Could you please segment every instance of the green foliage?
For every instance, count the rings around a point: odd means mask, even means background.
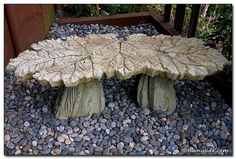
[[[88,16],[95,16],[99,15],[97,13],[97,9],[95,4],[67,4],[63,6],[63,11],[67,13],[71,16],[75,17]]]
[[[226,57],[228,60],[232,60],[232,5],[227,5],[223,4],[215,5],[211,4],[213,5],[205,6],[203,7],[200,15],[197,36],[205,40],[209,44],[214,46],[215,43],[223,42],[222,48],[222,52]]]
[[[130,4],[105,4],[101,6],[103,10],[107,12],[112,15],[120,13],[131,13],[136,11],[134,5]]]
[[[76,17],[87,16],[98,16],[97,8],[95,4],[66,4],[68,5],[64,5],[63,8],[64,13],[66,13],[70,16]],[[101,9],[100,12],[104,11],[110,14],[111,15],[122,13],[131,13],[139,11],[139,8],[132,4],[103,4],[99,5],[100,9]]]

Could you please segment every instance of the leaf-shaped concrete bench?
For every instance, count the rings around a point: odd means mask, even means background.
[[[202,40],[194,38],[184,38],[177,36],[172,36],[160,35],[149,37],[143,34],[136,34],[128,36],[127,41],[117,40],[114,34],[105,34],[103,35],[89,35],[83,38],[75,36],[68,37],[66,41],[56,40],[45,40],[32,45],[31,49],[20,53],[18,57],[11,60],[6,69],[11,69],[15,70],[15,75],[27,79],[33,78],[37,79],[42,83],[49,83],[52,87],[63,86],[56,103],[55,108],[56,117],[61,118],[65,118],[73,116],[82,116],[101,112],[104,106],[104,96],[102,87],[99,80],[104,77],[106,78],[115,77],[122,80],[128,79],[134,75],[143,74],[139,82],[137,98],[140,106],[155,109],[161,109],[166,110],[170,113],[175,109],[176,101],[173,80],[200,80],[209,75],[215,74],[216,72],[221,71],[228,62],[218,50],[205,46]]]

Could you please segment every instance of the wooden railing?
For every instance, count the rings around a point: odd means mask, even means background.
[[[179,35],[182,33],[184,20],[186,5],[187,4],[177,4],[175,17],[174,24],[173,28],[169,28],[172,29],[173,29],[177,32],[173,33],[174,35],[179,34]],[[199,12],[200,8],[200,4],[192,4],[191,13],[191,18],[190,18],[188,30],[187,37],[194,37],[195,35],[196,30],[197,26]],[[165,6],[163,18],[162,20],[164,25],[169,26],[167,27],[172,26],[164,23],[170,23],[171,10],[172,6],[171,4],[166,4]],[[56,6],[56,10],[57,14],[59,17],[62,16],[62,4],[57,4]],[[160,20],[162,19],[158,18],[159,22]]]
[[[196,30],[197,26],[198,19],[200,7],[200,4],[192,4],[191,13],[191,18],[190,18],[188,30],[187,37],[194,37],[195,35]],[[175,17],[174,24],[174,29],[180,34],[182,33],[184,20],[186,5],[187,4],[177,4]],[[167,4],[165,5],[163,21],[166,22],[170,22],[171,9],[172,5],[171,4]]]

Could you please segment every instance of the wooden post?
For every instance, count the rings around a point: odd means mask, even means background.
[[[50,11],[53,7],[46,6],[42,7],[42,5],[38,4],[8,4],[4,6],[6,17],[8,21],[9,30],[12,36],[11,36],[15,51],[17,55],[21,52],[30,47],[32,43],[38,42],[38,41],[43,39],[46,37],[48,28],[50,28],[51,22],[53,16],[47,15],[46,16],[44,12],[48,12],[48,14],[53,14],[53,11]]]
[[[56,4],[56,13],[59,17],[63,16],[63,10],[62,12],[63,5],[61,4]]]
[[[184,4],[178,4],[176,10],[176,12],[174,24],[174,29],[180,33],[182,32],[184,17],[185,13],[185,9],[186,5]]]
[[[100,9],[99,4],[96,4],[96,9],[97,15],[95,16],[99,16],[100,13],[99,12]]]
[[[9,28],[8,20],[6,16],[6,14],[4,14],[4,68],[6,67],[9,62],[9,61],[11,58],[15,58],[16,57],[15,48],[14,44],[12,40],[12,36],[10,31]]]
[[[198,21],[199,12],[200,8],[200,4],[192,4],[191,18],[189,22],[188,34],[187,37],[194,37],[195,35],[196,30]]]
[[[170,4],[166,4],[165,6],[164,13],[164,17],[163,21],[165,22],[169,22],[170,20],[171,9],[172,5]]]

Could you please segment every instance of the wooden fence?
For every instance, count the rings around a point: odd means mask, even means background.
[[[43,5],[37,4],[23,4],[25,5],[19,4],[5,4],[4,7],[4,66],[6,66],[9,61],[10,58],[14,58],[15,57],[21,52],[28,48],[32,43],[36,42],[45,38],[47,34],[51,24],[52,19],[53,21],[55,11],[54,6],[55,5],[47,4]]]

